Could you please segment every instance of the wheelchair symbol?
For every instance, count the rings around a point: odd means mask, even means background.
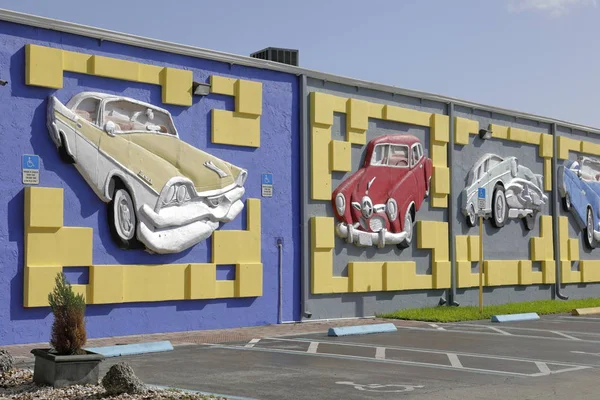
[[[27,162],[27,167],[30,168],[34,168],[35,166],[35,164],[31,158],[32,157],[28,157]]]
[[[417,385],[391,384],[386,385],[376,384],[357,384],[352,382],[346,381],[340,381],[335,383],[337,384],[354,386],[355,389],[363,391],[380,392],[394,392],[398,393],[403,392],[410,392],[417,388],[423,388],[423,386]]]

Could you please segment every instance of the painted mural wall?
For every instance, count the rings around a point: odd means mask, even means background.
[[[55,274],[63,270],[88,304],[89,337],[233,327],[277,323],[279,247],[282,243],[283,285],[282,320],[299,319],[299,201],[299,193],[298,84],[295,75],[182,56],[0,21],[0,77],[10,83],[0,89],[1,193],[0,206],[5,219],[0,226],[0,294],[0,345],[47,341],[51,322],[47,299]],[[39,165],[39,184],[23,184],[24,171]],[[272,174],[273,192],[268,198],[261,193],[261,175]],[[207,93],[194,95],[198,86]]]

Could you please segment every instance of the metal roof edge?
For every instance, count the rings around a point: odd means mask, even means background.
[[[488,105],[462,100],[456,98],[408,89],[331,74],[294,66],[223,52],[212,50],[155,39],[49,18],[0,8],[0,20],[30,26],[42,28],[144,48],[228,63],[288,73],[296,75],[305,75],[310,78],[362,88],[409,96],[444,103],[450,103],[475,109],[526,119],[547,123],[555,123],[561,126],[593,133],[600,134],[600,129],[570,122]]]

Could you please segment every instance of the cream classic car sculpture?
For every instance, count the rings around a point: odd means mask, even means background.
[[[108,221],[113,237],[122,248],[144,248],[153,253],[173,253],[182,251],[209,237],[218,226],[235,218],[244,207],[242,200],[247,171],[193,147],[180,139],[169,112],[153,105],[125,97],[93,92],[83,92],[73,96],[65,106],[54,95],[49,98],[47,121],[49,132],[63,160],[74,165],[101,200],[108,203]]]

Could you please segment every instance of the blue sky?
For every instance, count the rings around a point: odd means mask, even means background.
[[[412,89],[425,91],[566,120],[600,128],[599,98],[600,88],[600,55],[598,51],[600,4],[595,0],[395,0],[306,0],[300,1],[278,0],[172,0],[168,2],[153,0],[111,0],[93,1],[71,0],[0,0],[0,7],[194,46],[244,55],[268,46],[299,48],[301,67]]]

